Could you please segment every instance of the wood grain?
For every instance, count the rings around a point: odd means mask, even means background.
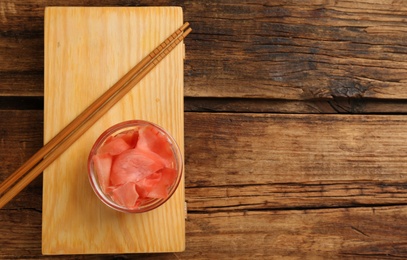
[[[141,259],[201,259],[230,257],[243,259],[254,255],[258,257],[319,258],[339,259],[348,258],[405,258],[407,254],[405,229],[401,228],[405,222],[407,193],[404,161],[389,168],[385,161],[399,157],[399,150],[404,144],[407,119],[403,116],[390,116],[316,115],[312,122],[307,121],[308,115],[292,115],[200,113],[185,113],[186,169],[186,198],[188,202],[188,218],[186,222],[186,252],[176,254],[105,256],[106,259],[137,257]],[[275,154],[290,149],[282,147],[283,142],[292,147],[301,145],[305,147],[315,140],[315,135],[302,135],[288,144],[288,136],[281,132],[280,139],[258,139],[265,127],[285,127],[293,131],[294,123],[298,128],[311,127],[307,131],[318,129],[319,135],[333,142],[326,149],[333,151],[335,144],[338,152],[351,153],[341,149],[339,145],[347,140],[363,126],[384,128],[366,134],[366,139],[354,139],[354,147],[361,147],[374,137],[376,141],[373,145],[378,151],[363,150],[364,157],[377,158],[376,166],[387,166],[371,172],[373,180],[360,180],[363,166],[351,162],[343,165],[342,171],[335,171],[342,162],[327,157],[322,160],[329,175],[315,168],[314,156],[317,150],[304,149],[302,153],[310,155],[296,157],[296,165],[302,164],[314,180],[290,170],[291,166],[275,168],[263,166],[263,171],[256,170],[257,164],[275,155],[270,154],[259,157],[263,147],[281,147]],[[0,251],[0,258],[46,258],[41,256],[41,181],[36,181],[20,194],[18,198],[0,211],[0,244],[4,245]],[[17,144],[21,137],[31,140],[35,148],[41,145],[42,112],[29,110],[23,111],[0,111],[1,126],[8,134],[7,140],[15,141],[0,144],[0,151],[20,152],[23,157],[28,157],[29,149],[21,149]],[[230,151],[225,164],[230,160],[236,160],[241,168],[231,175],[225,168],[218,170],[219,164],[214,160],[209,164],[210,158],[204,158],[204,154],[213,154],[217,151],[226,149]],[[244,147],[250,141],[255,148],[253,156],[246,157],[243,164],[239,155],[248,150]],[[18,168],[18,163],[11,156],[6,158],[10,168]],[[86,259],[86,256],[65,256],[60,259]],[[23,117],[26,127],[17,127]],[[214,126],[225,120],[229,122],[221,127]],[[242,126],[252,134],[241,134]],[[213,182],[208,180],[207,173],[212,173]],[[202,164],[206,165],[206,171],[199,170]],[[385,146],[389,151],[383,152],[380,147]],[[387,134],[393,136],[392,140],[386,139]],[[28,126],[33,127],[33,131],[26,130]],[[2,170],[0,177],[8,174]],[[343,129],[354,129],[350,133]],[[231,147],[230,142],[238,142]],[[353,158],[357,158],[355,149]],[[388,178],[392,173],[394,178]],[[10,122],[5,124],[7,118]]]
[[[270,4],[259,1],[222,2],[214,1],[165,1],[153,2],[145,0],[134,4],[143,6],[154,5],[172,5],[181,6],[185,11],[185,19],[191,22],[194,32],[186,41],[188,51],[185,67],[185,95],[189,97],[237,97],[299,100],[347,98],[406,99],[407,41],[405,34],[407,26],[404,20],[407,14],[407,4],[402,1],[381,1],[369,0],[358,3],[347,1],[274,1]],[[8,72],[17,71],[32,75],[42,70],[41,63],[43,48],[41,41],[43,33],[43,13],[45,5],[80,5],[82,1],[53,1],[49,3],[30,0],[23,3],[13,0],[7,0],[2,10],[0,29],[0,56],[7,58],[12,62],[0,64],[0,81],[7,80],[5,85],[0,84],[0,95],[38,95],[42,88],[40,74],[31,80],[35,85],[28,89],[19,85],[29,84],[23,78],[8,80]],[[106,0],[96,2],[88,1],[88,5],[132,5],[128,1]]]
[[[43,132],[43,118],[42,111],[29,110],[25,111],[19,110],[0,110],[0,143],[1,147],[0,152],[0,162],[1,160],[0,169],[0,181],[4,180],[6,176],[14,171],[39,149],[41,148]]]
[[[204,6],[195,5],[197,12],[206,14],[193,16],[192,22],[197,29],[195,34],[199,44],[189,47],[194,54],[186,66],[193,71],[187,71],[196,77],[205,79],[187,85],[187,96],[238,97],[261,97],[285,99],[301,99],[345,97],[368,97],[397,99],[406,97],[404,90],[406,64],[402,59],[406,54],[404,32],[406,28],[403,19],[406,13],[406,6],[404,2],[384,1],[379,4],[374,0],[352,4],[348,1],[315,1],[310,4],[294,1],[274,1],[266,4],[255,2],[231,6],[227,4],[216,4],[212,2]],[[205,60],[205,66],[196,66],[194,60]],[[217,22],[215,30],[208,25],[212,22]],[[377,25],[386,25],[387,30]],[[213,82],[209,86],[205,81]],[[214,88],[210,86],[223,86]]]
[[[337,98],[330,100],[321,99],[307,100],[279,100],[263,98],[219,98],[197,97],[185,97],[185,111],[192,112],[222,112],[245,113],[274,113],[297,114],[407,114],[407,103],[403,100],[373,99],[357,99]]]
[[[249,259],[253,258],[326,259],[407,259],[406,222],[406,180],[405,137],[407,106],[407,76],[406,2],[390,0],[339,1],[315,0],[306,2],[296,0],[254,1],[107,0],[93,1],[70,0],[66,1],[4,0],[0,5],[0,181],[9,174],[42,145],[42,108],[33,98],[43,98],[44,6],[181,6],[194,31],[186,40],[185,84],[185,115],[186,173],[186,198],[188,202],[188,218],[186,222],[186,252],[173,254],[89,255],[53,256],[52,259]],[[42,180],[41,175],[5,208],[0,211],[0,259],[49,259],[41,254]]]
[[[284,115],[262,114],[237,114],[219,113],[215,115],[208,113],[196,113],[186,121],[186,127],[190,132],[201,131],[199,136],[192,136],[186,135],[186,162],[195,164],[190,170],[189,186],[217,186],[221,183],[232,185],[250,184],[254,185],[261,184],[285,183],[288,175],[290,181],[295,182],[342,181],[346,180],[355,181],[359,180],[380,181],[388,180],[397,181],[405,181],[407,177],[407,160],[404,156],[407,146],[404,141],[407,137],[405,130],[407,122],[407,116],[328,115]],[[207,162],[214,168],[210,171],[207,170]],[[205,149],[193,149],[196,147],[205,147]],[[203,130],[194,127],[203,127]]]
[[[323,258],[336,259],[352,258],[363,259],[402,259],[407,257],[406,238],[406,230],[400,227],[399,223],[406,222],[406,207],[381,207],[338,209],[275,211],[255,211],[199,214],[191,214],[187,222],[187,250],[183,253],[122,255],[84,256],[42,257],[39,248],[40,213],[29,210],[11,211],[2,212],[0,219],[4,225],[0,226],[1,234],[10,231],[10,227],[14,227],[12,233],[7,237],[1,236],[0,240],[4,246],[0,252],[0,257],[6,259],[15,258],[46,259],[108,259],[210,259],[227,257],[237,259],[246,259],[254,256],[260,258],[319,259]]]
[[[138,84],[44,171],[43,201],[42,244],[44,254],[83,254],[116,253],[169,252],[183,251],[185,247],[184,185],[182,181],[174,195],[160,207],[144,214],[127,214],[116,212],[101,203],[96,197],[89,184],[87,173],[87,163],[89,152],[94,142],[105,129],[119,122],[137,119],[151,121],[163,127],[174,137],[183,152],[183,48],[181,43]],[[45,76],[44,141],[47,142],[97,98],[183,24],[182,10],[176,7],[150,8],[104,8],[58,7],[46,9],[45,32]]]

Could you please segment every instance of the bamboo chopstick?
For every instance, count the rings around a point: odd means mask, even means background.
[[[4,181],[0,185],[0,209],[11,200],[44,170],[61,154],[83,134],[102,116],[138,83],[192,31],[189,27],[189,23],[185,23],[126,74],[122,78],[95,101],[68,125],[19,168]]]

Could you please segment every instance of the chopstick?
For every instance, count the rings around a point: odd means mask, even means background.
[[[4,206],[39,175],[44,170],[61,154],[83,134],[101,117],[135,86],[139,82],[165,57],[193,30],[189,28],[189,23],[186,22],[148,55],[127,73],[115,84],[110,88],[53,138],[19,168],[4,181],[0,185],[0,209]]]

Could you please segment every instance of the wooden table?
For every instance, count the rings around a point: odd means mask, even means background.
[[[133,6],[176,5],[184,7],[184,21],[189,21],[194,31],[186,40],[185,89],[186,198],[188,205],[188,218],[186,222],[187,251],[180,253],[106,256],[107,259],[213,259],[290,258],[294,259],[377,258],[407,258],[407,73],[407,2],[391,0],[337,1],[238,1],[134,1],[104,0],[85,2],[94,6]],[[41,147],[43,139],[43,43],[44,7],[48,5],[83,5],[81,1],[4,0],[0,2],[0,182]],[[41,256],[42,177],[39,177],[0,212],[0,259],[45,258]],[[88,259],[90,256],[61,256],[60,259]]]

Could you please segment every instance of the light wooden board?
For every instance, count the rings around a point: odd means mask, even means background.
[[[150,212],[141,214],[128,214],[116,212],[100,202],[89,185],[87,174],[87,162],[88,154],[94,141],[107,127],[125,120],[140,119],[152,121],[164,127],[174,136],[184,154],[183,105],[183,65],[184,49],[181,43],[126,96],[105,115],[60,157],[44,171],[43,188],[42,248],[43,254],[85,254],[108,253],[159,252],[184,251],[185,243],[184,180],[171,199],[159,208]],[[85,8],[81,7],[51,7],[45,9],[45,61],[44,142],[48,141],[107,89],[173,32],[183,24],[182,8],[177,7],[134,7],[130,8],[106,7]]]

